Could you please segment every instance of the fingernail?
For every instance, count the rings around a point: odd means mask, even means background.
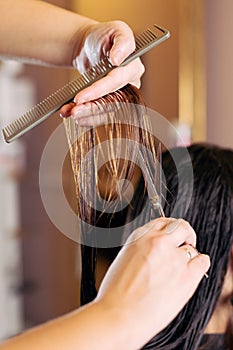
[[[59,115],[62,119],[66,119],[70,117],[70,114],[66,113],[60,113]]]

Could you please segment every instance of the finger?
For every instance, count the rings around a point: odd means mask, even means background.
[[[135,39],[132,30],[124,23],[120,21],[116,21],[118,22],[115,22],[118,28],[118,29],[115,33],[113,39],[113,45],[110,51],[109,55],[110,61],[112,64],[117,66],[135,50]]]
[[[104,113],[98,113],[100,114],[96,114],[86,117],[84,117],[76,119],[76,123],[81,126],[83,126],[94,127],[99,125],[106,124],[109,119],[108,116],[108,114]]]
[[[88,101],[92,101],[117,90],[121,88],[129,83],[135,86],[140,87],[140,79],[145,69],[139,58],[124,67],[119,67],[112,70],[108,75],[92,84],[92,85],[81,91],[77,94],[74,100],[77,105],[80,105]]]
[[[179,247],[185,244],[192,245],[194,248],[196,245],[196,236],[195,232],[188,222],[182,219],[166,218],[160,218],[152,221],[146,224],[135,231],[136,238],[145,234],[150,235],[155,237],[162,234],[167,241],[168,244],[177,247]]]
[[[182,219],[172,219],[163,230],[164,232],[167,236],[171,236],[171,240],[168,240],[172,243],[170,244],[175,244],[176,247],[183,246],[181,245],[187,244],[192,245],[194,248],[196,245],[196,236],[195,232],[191,226],[188,222]]]
[[[188,275],[191,276],[195,284],[196,281],[196,288],[197,286],[203,277],[208,271],[211,265],[210,258],[208,255],[204,254],[199,254],[188,262]]]
[[[75,105],[76,104],[72,102],[70,103],[65,105],[61,107],[60,112],[60,116],[64,118],[66,118],[70,117],[72,109]]]
[[[149,222],[133,231],[133,232],[128,238],[126,241],[126,244],[132,243],[140,238],[145,235],[148,237],[148,234],[151,233],[151,235],[156,236],[158,236],[162,234],[162,228],[166,225],[167,219],[168,218],[163,218],[159,219],[156,219]]]
[[[83,108],[77,112],[75,112],[75,119],[77,124],[81,126],[95,126],[103,124],[106,124],[109,120],[110,115],[111,111],[105,112],[101,112],[96,104],[90,102],[84,105],[80,105],[84,107]]]

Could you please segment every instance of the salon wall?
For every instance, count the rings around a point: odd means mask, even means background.
[[[177,118],[178,114],[178,48],[179,0],[148,0],[144,1],[138,0],[120,0],[110,3],[106,0],[99,1],[89,0],[73,0],[75,10],[81,14],[92,17],[98,20],[104,21],[112,19],[120,19],[129,24],[136,34],[141,32],[154,23],[168,28],[171,33],[171,37],[161,45],[145,54],[142,59],[146,67],[146,71],[143,77],[142,84],[142,89],[147,105],[151,108],[157,111],[168,119],[173,120]]]
[[[233,70],[232,66],[233,62],[233,47],[232,43],[233,21],[233,4],[232,0],[206,0],[205,3],[206,31],[205,35],[206,41],[206,56],[207,90],[207,141],[233,148],[233,90]]]

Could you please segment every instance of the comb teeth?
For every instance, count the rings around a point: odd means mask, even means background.
[[[68,83],[63,87],[42,101],[9,125],[2,129],[3,135],[6,142],[10,142],[21,136],[28,131],[46,119],[61,108],[65,104],[71,101],[79,91],[87,87],[104,76],[108,74],[111,70],[115,68],[109,61],[108,57],[104,57],[100,62],[95,65],[76,79]],[[169,31],[154,24],[154,30],[148,29],[145,32],[140,34],[135,38],[136,46],[135,51],[119,66],[125,66],[133,60],[145,53],[152,48],[156,46],[168,38],[170,35]],[[156,29],[158,33],[154,33]]]
[[[140,50],[143,46],[150,44],[150,42],[157,39],[157,37],[154,32],[153,32],[149,29],[143,33],[139,35],[138,34],[136,45],[136,50]]]
[[[31,109],[9,125],[5,127],[2,131],[6,142],[10,142],[19,137],[26,132],[46,119],[51,115],[60,109],[63,104],[68,102],[72,100],[77,93],[77,92],[93,83],[96,79],[107,74],[105,73],[113,67],[107,58],[103,58],[99,63],[94,66],[89,70],[76,79],[70,82],[39,103]]]

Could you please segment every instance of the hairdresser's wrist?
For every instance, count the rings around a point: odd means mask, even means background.
[[[138,348],[137,335],[134,334],[134,330],[131,327],[128,317],[125,317],[125,313],[123,309],[107,302],[104,300],[98,300],[93,303],[93,306],[96,310],[97,314],[99,314],[99,319],[100,333],[104,334],[105,340],[104,349],[113,350],[131,350]]]
[[[146,324],[142,324],[140,320],[140,315],[136,314],[130,307],[126,306],[119,300],[119,303],[111,302],[105,298],[94,301],[93,305],[96,309],[100,316],[99,319],[101,320],[102,326],[105,330],[106,338],[106,349],[111,350],[130,350],[134,350],[142,347],[153,335],[148,334],[148,328]]]

